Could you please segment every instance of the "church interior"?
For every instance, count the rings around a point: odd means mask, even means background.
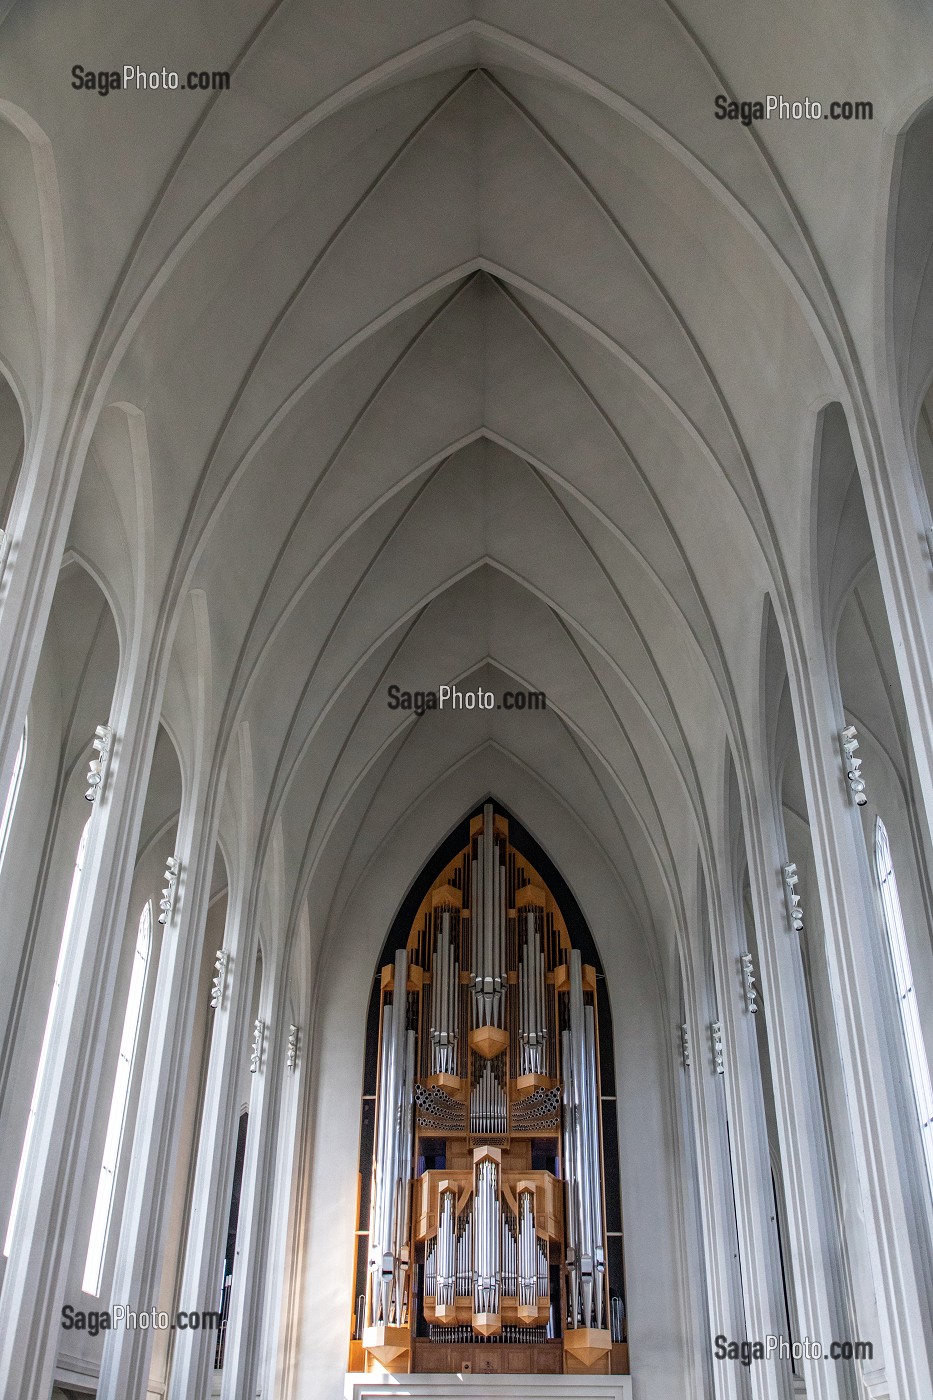
[[[933,1400],[933,14],[919,0],[404,0],[0,1],[0,1400],[800,1400]]]

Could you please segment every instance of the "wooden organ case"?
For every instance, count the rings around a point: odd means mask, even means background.
[[[509,822],[488,803],[469,823],[469,843],[435,878],[394,961],[382,967],[379,981],[377,1075],[361,1161],[361,1209],[351,1371],[627,1373],[620,1230],[614,1232],[618,1249],[608,1253],[596,973],[572,944],[556,901],[534,868],[509,842]],[[372,1171],[366,1183],[366,1147],[372,1142]]]

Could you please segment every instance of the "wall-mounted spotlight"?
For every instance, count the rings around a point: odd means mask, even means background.
[[[856,805],[863,806],[867,803],[866,785],[862,773],[862,759],[856,756],[856,751],[859,747],[857,732],[855,726],[849,726],[840,731],[840,738],[844,767],[851,794]]]
[[[229,960],[229,954],[226,949],[220,948],[215,957],[215,975],[213,979],[210,1004],[213,1009],[221,1008],[223,1004],[226,981],[226,976]]]
[[[92,747],[95,754],[89,764],[86,781],[88,786],[84,796],[90,802],[96,801],[103,788],[111,752],[113,733],[109,726],[101,725],[96,728]]]
[[[783,868],[786,901],[788,916],[791,928],[794,932],[801,933],[804,927],[804,918],[801,895],[796,891],[799,880],[796,863],[788,863]]]
[[[290,1024],[286,1052],[286,1067],[289,1072],[294,1072],[297,1065],[299,1046],[299,1028],[294,1024]]]
[[[757,1013],[759,1009],[758,1002],[758,991],[756,985],[752,955],[748,952],[743,952],[740,956],[740,960],[743,976],[747,1012]]]
[[[170,856],[167,860],[164,875],[165,884],[160,902],[160,913],[158,919],[159,924],[165,925],[170,922],[174,911],[177,888],[180,870],[180,864],[176,856]]]
[[[682,1062],[685,1069],[689,1069],[692,1063],[690,1039],[688,1023],[685,1022],[680,1026],[681,1038]]]
[[[250,1073],[256,1074],[261,1067],[264,1037],[266,1028],[263,1018],[256,1018],[253,1030],[252,1047],[250,1057]]]
[[[722,1028],[721,1022],[717,1020],[712,1023],[710,1028],[714,1067],[716,1074],[724,1074],[724,1054]]]

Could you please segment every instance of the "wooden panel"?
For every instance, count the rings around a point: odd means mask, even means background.
[[[630,1370],[628,1343],[613,1343],[611,1357],[611,1374],[629,1374]]]
[[[458,909],[462,907],[462,893],[449,883],[444,883],[432,890],[431,897],[432,907],[437,908],[447,906],[452,906]]]
[[[518,1343],[460,1344],[437,1343],[418,1338],[413,1345],[413,1371],[421,1373],[510,1374],[561,1374],[563,1369],[562,1347],[560,1340],[533,1344]]]
[[[536,907],[544,910],[547,901],[544,889],[534,884],[529,884],[516,891],[515,900],[515,909],[518,910],[529,907]]]

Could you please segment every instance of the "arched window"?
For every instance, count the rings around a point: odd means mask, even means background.
[[[104,1258],[113,1202],[116,1173],[122,1143],[142,1010],[151,943],[152,921],[151,903],[147,900],[140,917],[130,984],[96,1198],[82,1288],[84,1292],[98,1296],[100,1289]]]
[[[2,867],[23,771],[25,764],[27,741],[27,727],[24,726],[16,756],[11,780],[0,820],[0,867]]]
[[[875,858],[888,943],[909,1064],[912,1086],[925,1154],[928,1177],[933,1190],[933,1090],[912,974],[907,940],[886,828],[879,817],[875,826]]]
[[[69,963],[75,911],[85,857],[90,820],[85,825],[80,839],[65,918],[59,955],[55,971],[51,996],[24,1140],[14,1192],[10,1217],[3,1253],[8,1256],[24,1183],[26,1163],[37,1116],[38,1104],[65,970]]]
[[[245,1108],[240,1114],[234,1160],[234,1167],[228,1218],[228,1228],[223,1270],[223,1280],[220,1303],[220,1322],[215,1346],[214,1369],[222,1369],[224,1362],[226,1329],[229,1315],[230,1301],[234,1264],[236,1256],[236,1241],[248,1127],[248,1113]]]

